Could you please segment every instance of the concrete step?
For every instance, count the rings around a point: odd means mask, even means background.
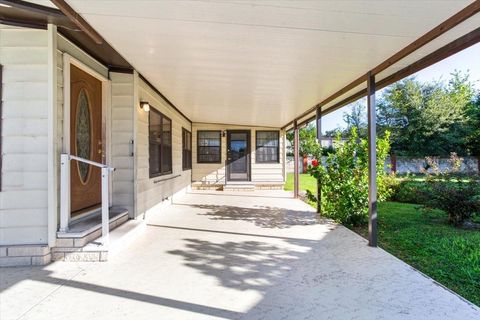
[[[69,230],[66,232],[57,232],[57,247],[82,247],[101,236],[101,229],[102,225],[101,216],[101,211],[96,211],[95,213],[83,219],[74,222],[69,226]],[[128,220],[128,210],[123,208],[114,208],[116,207],[110,209],[109,214],[109,229],[112,230],[121,225]]]
[[[223,188],[223,191],[255,191],[255,185],[250,183],[240,184],[238,183],[232,184],[228,183],[230,184],[226,184]]]
[[[107,248],[100,243],[101,237],[82,247],[56,247],[52,249],[52,260],[59,261],[63,261],[76,262],[80,261],[85,262],[92,262],[107,261],[108,257],[119,252],[124,249],[139,236],[143,233],[146,228],[146,224],[144,220],[129,220],[109,233],[109,244]]]

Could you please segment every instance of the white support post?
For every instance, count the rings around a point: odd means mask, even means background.
[[[68,232],[68,227],[70,212],[70,167],[70,159],[68,154],[61,154],[61,181],[60,200],[61,198],[60,207],[60,225],[59,232]]]
[[[102,181],[101,180],[102,188],[101,190],[102,194],[102,213],[101,211],[102,219],[102,244],[104,247],[108,247],[109,241],[109,184],[109,168],[104,167],[101,169]]]

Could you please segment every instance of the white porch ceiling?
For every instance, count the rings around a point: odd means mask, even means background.
[[[118,0],[67,0],[69,4],[89,22],[114,48],[194,122],[207,122],[280,127],[380,63],[472,2],[471,0],[437,1],[251,1],[246,1]],[[439,39],[427,48],[393,67],[381,75],[386,75],[432,51],[480,26],[478,14]]]

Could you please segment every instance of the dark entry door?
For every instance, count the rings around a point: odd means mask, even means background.
[[[101,81],[80,69],[72,65],[70,70],[71,82],[70,131],[70,148],[71,154],[80,157],[97,162],[103,163],[104,145],[102,138],[102,86]],[[100,204],[101,200],[101,181],[100,168],[76,161],[71,161],[71,211],[73,216]]]
[[[250,181],[250,131],[227,131],[227,180],[232,181]]]

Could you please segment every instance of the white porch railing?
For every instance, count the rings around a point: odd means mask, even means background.
[[[96,162],[90,160],[67,154],[61,154],[60,190],[60,225],[59,232],[67,232],[69,223],[71,210],[70,167],[71,160],[73,160],[85,163],[101,168],[101,210],[102,232],[102,246],[108,246],[109,238],[109,174],[115,170],[115,168]]]

